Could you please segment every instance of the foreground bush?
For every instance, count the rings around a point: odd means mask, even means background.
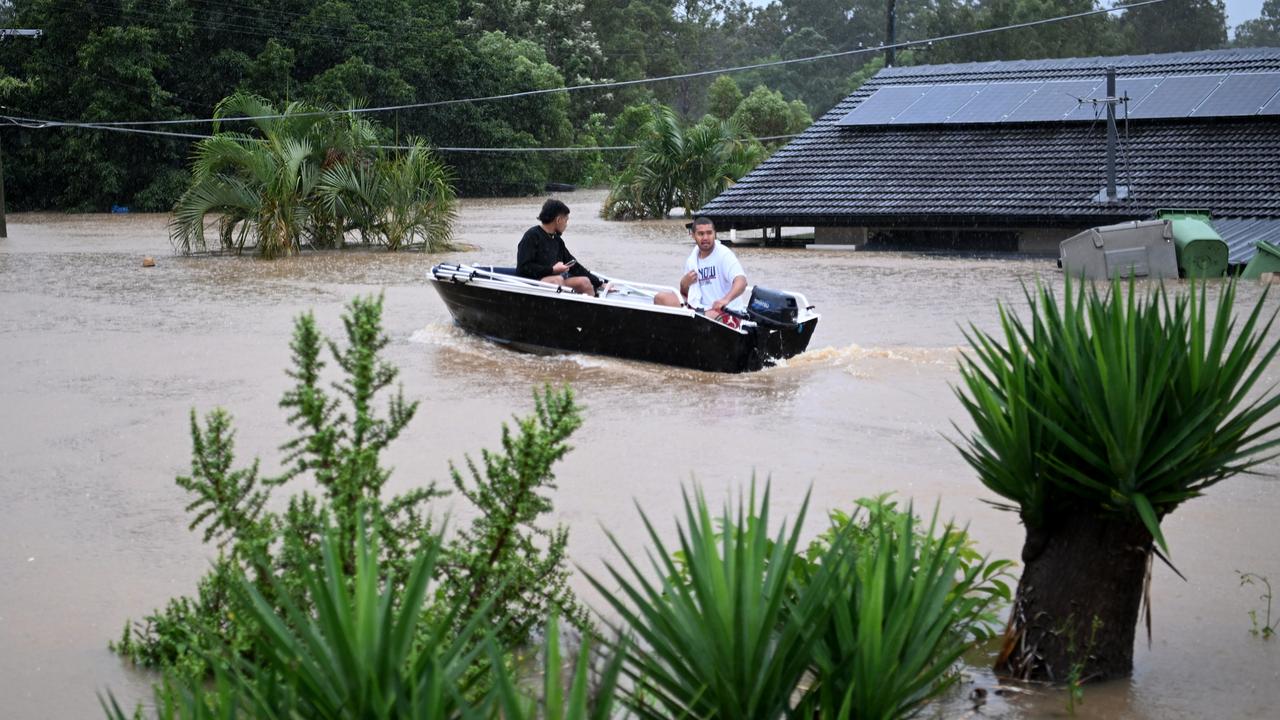
[[[754,493],[733,512],[726,506],[717,524],[700,493],[685,499],[684,520],[678,529],[678,550],[667,547],[642,512],[652,545],[650,569],[639,567],[615,541],[624,563],[608,568],[610,583],[590,578],[622,620],[619,632],[636,634],[636,642],[617,650],[625,656],[625,671],[632,684],[625,701],[638,717],[766,718],[793,717],[901,718],[911,715],[954,683],[954,663],[984,632],[988,605],[1008,592],[1000,580],[1005,562],[966,561],[955,531],[948,526],[937,533],[936,519],[922,532],[911,512],[874,514],[866,523],[840,526],[820,555],[807,559],[798,544],[804,506],[790,530],[784,525],[773,538],[769,536],[769,492],[758,503]]]
[[[1106,678],[1130,674],[1136,623],[1153,552],[1169,552],[1160,528],[1163,518],[1213,485],[1269,459],[1265,454],[1280,442],[1272,438],[1280,396],[1268,388],[1253,399],[1252,393],[1280,346],[1266,339],[1276,316],[1263,317],[1265,292],[1239,325],[1234,317],[1236,286],[1224,285],[1211,317],[1204,284],[1173,296],[1163,287],[1141,293],[1131,281],[1126,291],[1117,281],[1106,291],[1074,285],[1068,280],[1061,305],[1047,287],[1027,294],[1031,317],[1027,322],[1001,307],[1002,332],[996,338],[973,328],[969,339],[974,353],[960,363],[964,385],[956,391],[976,426],[959,449],[985,486],[1009,502],[1027,529],[1021,558],[1025,564],[997,670],[1017,677],[1064,681],[1069,677]]]
[[[524,640],[553,609],[581,626],[588,621],[567,586],[566,529],[539,525],[553,505],[540,494],[555,486],[552,466],[568,451],[567,440],[581,422],[571,391],[548,390],[535,397],[536,415],[519,421],[515,434],[504,426],[502,452],[485,452],[483,473],[468,458],[468,478],[454,471],[454,483],[477,508],[477,518],[442,545],[431,520],[430,502],[446,493],[432,483],[393,497],[383,492],[391,471],[381,465],[380,455],[411,421],[418,407],[397,390],[380,413],[376,399],[395,382],[398,371],[379,357],[388,341],[381,329],[382,299],[355,299],[344,316],[347,347],[322,339],[310,313],[296,320],[289,373],[296,385],[281,400],[298,435],[284,446],[286,471],[281,477],[261,478],[256,461],[247,468],[235,468],[234,435],[228,414],[217,409],[201,425],[192,414],[192,473],[176,482],[191,494],[192,529],[202,529],[204,541],[218,547],[218,556],[193,597],[178,598],[137,624],[128,623],[114,650],[140,664],[170,669],[190,678],[203,678],[211,673],[210,658],[227,652],[256,662],[263,628],[246,609],[236,588],[240,574],[250,576],[264,600],[280,611],[294,606],[303,614],[315,611],[303,572],[320,563],[325,528],[332,526],[340,569],[349,577],[357,575],[361,517],[381,539],[379,567],[388,586],[399,587],[409,583],[415,557],[430,550],[444,557],[426,612],[470,619],[471,612],[453,613],[458,598],[466,598],[472,610],[486,605],[508,644]],[[283,513],[269,510],[271,496],[295,480],[317,488],[293,493]],[[343,378],[327,387],[322,349],[326,344]]]
[[[609,718],[619,662],[606,663],[594,693],[588,685],[592,659],[587,645],[570,669],[573,679],[567,697],[561,688],[563,659],[555,617],[549,624],[540,667],[545,680],[540,700],[518,685],[507,669],[508,654],[500,650],[483,608],[466,618],[429,612],[433,579],[440,576],[442,537],[436,533],[421,554],[411,561],[407,581],[402,585],[384,582],[389,571],[377,542],[361,522],[353,577],[344,567],[341,533],[330,527],[324,535],[319,565],[303,567],[297,572],[312,611],[286,600],[277,607],[250,578],[236,571],[235,590],[247,615],[264,631],[256,637],[252,662],[225,645],[208,657],[214,680],[169,674],[156,691],[154,716],[167,720],[215,718],[307,718],[339,720],[349,718],[490,718]],[[103,702],[109,718],[123,720],[128,716],[112,697]],[[276,594],[288,598],[287,589],[275,587]]]

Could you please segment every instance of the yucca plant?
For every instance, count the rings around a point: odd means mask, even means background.
[[[963,385],[955,390],[976,427],[957,447],[985,485],[1006,501],[1002,506],[1018,512],[1027,531],[1021,558],[1025,564],[997,670],[1014,676],[1062,681],[1082,662],[1084,679],[1122,676],[1131,672],[1134,635],[1152,552],[1169,552],[1159,524],[1165,516],[1212,485],[1269,459],[1280,396],[1256,386],[1280,346],[1267,339],[1276,315],[1264,316],[1265,291],[1240,324],[1235,317],[1235,283],[1223,285],[1213,313],[1203,284],[1181,293],[1160,288],[1141,292],[1131,280],[1127,289],[1116,280],[1107,291],[1075,285],[1068,279],[1061,304],[1046,286],[1026,293],[1031,318],[1025,321],[1001,306],[1002,333],[994,337],[972,327],[967,336],[973,351],[960,362]],[[1102,625],[1088,658],[1075,656],[1097,621]]]
[[[905,512],[873,513],[864,527],[838,533],[821,559],[818,573],[833,575],[831,606],[814,652],[815,668],[798,715],[817,718],[895,719],[909,717],[950,688],[958,678],[954,664],[987,633],[983,625],[990,605],[1008,598],[1008,588],[1002,580],[1009,561],[968,560],[963,532],[948,525],[939,528],[936,509],[930,524],[922,528],[909,506]]]
[[[621,618],[626,631],[635,635],[635,642],[625,649],[625,672],[632,684],[625,702],[637,716],[647,718],[778,718],[791,711],[797,686],[810,668],[812,640],[826,605],[821,587],[798,598],[790,580],[807,499],[792,529],[781,527],[776,538],[769,537],[769,489],[758,502],[753,488],[745,506],[740,498],[736,514],[726,505],[720,520],[724,533],[719,533],[701,491],[684,495],[684,520],[678,531],[682,564],[660,538],[649,519],[641,512],[651,543],[649,572],[634,563],[612,537],[625,562],[625,569],[608,565],[608,574],[619,589],[608,587],[598,578],[587,576]]]
[[[561,643],[558,617],[553,614],[547,625],[546,636],[542,651],[542,682],[540,697],[534,697],[516,681],[506,669],[506,656],[494,643],[490,643],[492,664],[496,671],[493,688],[496,708],[503,720],[610,720],[616,716],[616,695],[622,668],[622,654],[614,652],[606,659],[597,676],[593,677],[594,654],[590,638],[584,638],[571,670],[572,678],[566,692],[564,672],[566,665]]]

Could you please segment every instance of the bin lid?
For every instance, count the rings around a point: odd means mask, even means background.
[[[1210,209],[1185,209],[1165,208],[1167,209],[1157,209],[1156,214],[1157,219],[1163,219],[1172,220],[1189,218],[1209,222],[1212,218]]]
[[[1264,241],[1257,241],[1256,246],[1259,253],[1264,253],[1280,258],[1280,249],[1273,245]]]

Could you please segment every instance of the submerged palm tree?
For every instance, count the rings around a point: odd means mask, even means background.
[[[279,110],[261,98],[239,92],[220,101],[213,115],[217,118],[249,117],[257,133],[235,131],[219,132],[219,124],[214,126],[215,135],[197,144],[192,183],[175,204],[170,240],[181,253],[206,250],[205,223],[207,215],[216,213],[220,249],[238,251],[252,243],[266,257],[290,254],[316,233],[315,226],[326,218],[315,216],[314,189],[322,166],[333,155],[359,145],[358,139],[343,137],[331,119],[317,108],[294,102]],[[363,125],[353,124],[352,130],[364,131]]]
[[[1099,679],[1130,674],[1136,625],[1153,554],[1169,552],[1159,523],[1177,507],[1223,479],[1255,467],[1280,440],[1267,439],[1279,425],[1271,415],[1280,405],[1273,387],[1254,397],[1255,386],[1280,346],[1265,339],[1276,316],[1263,318],[1264,293],[1239,326],[1233,317],[1235,285],[1224,286],[1211,318],[1204,286],[1170,298],[1163,287],[1140,298],[1132,282],[1126,293],[1117,281],[1106,294],[1068,284],[1061,305],[1047,288],[1028,295],[1032,315],[1028,323],[1001,307],[1002,335],[996,338],[974,329],[969,338],[974,354],[962,360],[960,399],[976,425],[959,449],[983,484],[1009,502],[1027,528],[1022,557],[1025,564],[997,670],[1017,677],[1062,681],[1083,662],[1082,676]]]
[[[683,129],[673,111],[666,106],[657,106],[628,168],[623,170],[605,202],[604,216],[611,219],[663,218],[674,207],[681,207],[689,215],[721,192],[756,165],[763,157],[763,148],[731,122],[706,120],[688,129]]]
[[[379,242],[392,250],[411,245],[420,245],[431,252],[453,249],[450,241],[453,223],[456,217],[456,196],[450,171],[423,143],[417,141],[407,152],[371,163],[335,165],[324,172],[320,181],[319,191],[329,212],[346,220],[346,229],[357,230],[365,243]]]
[[[364,242],[376,242],[394,250],[407,245],[422,245],[431,250],[447,249],[457,205],[449,171],[424,145],[416,144],[406,153],[388,157],[376,148],[377,130],[371,123],[352,113],[334,113],[331,109],[292,103],[279,111],[260,97],[239,93],[222,100],[215,112],[217,118],[249,117],[257,132],[220,132],[198,144],[193,167],[193,182],[175,205],[170,238],[180,252],[206,251],[206,217],[215,214],[220,250],[239,252],[251,245],[265,258],[291,254],[303,247],[342,247],[349,231],[357,231]]]

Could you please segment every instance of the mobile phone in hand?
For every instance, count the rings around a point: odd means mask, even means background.
[[[567,267],[571,267],[575,265],[576,264],[576,260],[570,260],[564,263]]]

